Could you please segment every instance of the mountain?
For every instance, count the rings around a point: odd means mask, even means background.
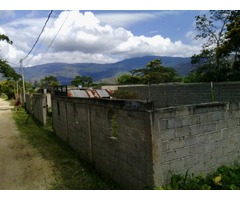
[[[182,76],[184,76],[191,71],[191,58],[173,57],[148,56],[141,57],[126,59],[115,63],[107,64],[85,63],[76,63],[72,64],[64,63],[51,63],[25,68],[24,69],[25,80],[32,81],[39,80],[47,76],[54,76],[58,79],[61,84],[68,84],[72,81],[75,76],[80,75],[91,76],[94,82],[99,82],[103,81],[105,82],[114,83],[116,77],[124,73],[126,73],[134,69],[141,68],[145,67],[147,63],[153,60],[160,58],[164,67],[168,67],[176,69],[176,71]]]

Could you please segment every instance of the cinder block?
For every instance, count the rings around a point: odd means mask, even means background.
[[[161,130],[160,135],[161,133],[161,138],[163,141],[166,140],[171,140],[176,138],[175,131],[175,129],[168,129],[166,130]]]
[[[184,145],[184,140],[182,139],[172,139],[174,140],[170,140],[168,146],[170,150],[179,149],[177,148],[182,148]]]
[[[230,145],[222,148],[223,154],[223,155],[227,155],[231,152],[234,152],[235,148],[235,146],[234,145]]]
[[[210,141],[214,141],[217,140],[222,139],[222,135],[220,130],[215,130],[217,131],[210,132],[208,133],[209,139]]]
[[[222,138],[224,139],[230,137],[231,135],[235,135],[239,134],[239,128],[237,127],[233,127],[231,128],[226,128],[221,130]]]
[[[204,132],[211,132],[216,130],[216,122],[212,123],[206,123],[204,126]]]
[[[197,125],[189,126],[189,134],[194,135],[196,135],[204,133],[204,126],[206,125],[202,124]]]
[[[218,149],[216,149],[211,152],[211,157],[213,158],[217,158],[222,156],[223,154],[222,148]]]
[[[186,106],[182,106],[180,107],[176,107],[175,112],[175,116],[178,117],[182,116],[186,116],[190,114],[189,112],[189,108]]]
[[[185,164],[185,168],[188,169],[189,167],[194,165],[198,163],[199,161],[198,155],[193,155],[186,157],[184,160]]]
[[[170,162],[170,170],[174,171],[179,170],[185,169],[185,163],[184,159],[177,159]]]
[[[181,137],[186,138],[189,134],[189,127],[187,126],[179,128],[177,128],[175,129],[176,135],[176,137],[180,138],[178,137],[183,138]]]
[[[234,135],[228,138],[227,139],[227,145],[232,145],[238,143],[239,143],[238,136],[239,135]]]
[[[195,135],[191,135],[193,136],[188,136],[188,137],[184,139],[184,146],[186,147],[193,146],[199,144],[199,140],[197,136]]]

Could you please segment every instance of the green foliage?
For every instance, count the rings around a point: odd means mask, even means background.
[[[227,10],[211,10],[208,18],[205,14],[203,15],[199,15],[195,17],[196,21],[196,29],[198,33],[195,38],[196,39],[206,39],[206,41],[203,45],[203,48],[209,47],[213,45],[214,47],[218,46],[222,44],[224,40],[224,36],[226,29],[226,24],[228,23],[230,14],[231,14],[231,11]]]
[[[160,59],[156,59],[158,60],[154,60],[148,63],[145,68],[138,69],[130,71],[133,73],[133,74],[141,77],[144,84],[156,84],[170,82],[176,82],[181,80],[175,69],[163,67]]]
[[[90,87],[88,86],[92,85],[93,80],[92,79],[91,77],[87,76],[75,76],[75,77],[71,82],[72,85],[76,86],[80,85],[84,87]]]
[[[184,82],[208,82],[213,81],[217,82],[222,81],[240,81],[240,57],[239,53],[240,47],[240,31],[239,27],[240,23],[240,11],[218,10],[210,11],[209,18],[205,15],[200,16],[196,16],[196,29],[198,33],[194,39],[205,39],[206,42],[203,44],[203,48],[199,55],[193,55],[191,58],[192,63],[196,68],[184,78]],[[231,55],[234,51],[234,57]]]
[[[5,41],[10,44],[14,44],[13,43],[9,38],[9,37],[3,34],[0,34],[0,41]]]
[[[201,174],[196,176],[193,174],[189,175],[187,170],[186,175],[175,174],[171,173],[171,179],[170,183],[164,186],[160,187],[156,187],[155,189],[177,190],[232,190],[239,190],[240,188],[240,168],[239,164],[235,164],[231,166],[226,166],[224,165],[218,168],[215,172],[211,173],[210,173],[205,176]]]
[[[11,80],[7,81],[9,80],[4,80],[0,82],[0,94],[4,94],[7,95],[7,98],[10,99],[14,98],[14,81]]]
[[[42,88],[43,87],[51,86],[55,86],[59,85],[59,83],[56,77],[52,76],[48,76],[40,80]]]
[[[120,76],[117,78],[117,83],[120,84],[141,84],[143,81],[142,77],[138,76],[136,76],[129,74],[124,74]]]
[[[209,82],[213,81],[215,82],[224,81],[228,81],[232,79],[230,79],[231,69],[228,61],[224,58],[219,59],[219,63],[218,67],[217,67],[215,59],[215,51],[212,49],[203,49],[200,54],[196,55],[195,53],[191,58],[191,62],[195,68],[195,69],[190,72],[183,80],[185,82]]]
[[[171,82],[176,82],[181,81],[181,77],[177,74],[176,69],[163,67],[160,59],[159,59],[149,62],[146,66],[146,67],[138,69],[135,69],[131,71],[131,75],[127,74],[124,74],[120,76],[117,80],[119,84],[155,84]]]
[[[0,72],[3,76],[4,77],[8,80],[18,80],[22,77],[20,75],[16,73],[14,69],[7,63],[8,62],[0,59]]]
[[[237,72],[237,79],[240,80],[239,76],[240,62],[240,11],[232,11],[229,19],[229,23],[227,25],[226,39],[224,42],[217,50],[219,54],[220,55],[225,56],[230,54],[233,56],[233,60],[232,67],[235,72],[233,73],[236,74]],[[233,79],[236,79],[236,77],[233,77]]]

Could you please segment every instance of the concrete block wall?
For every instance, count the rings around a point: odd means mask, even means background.
[[[47,119],[47,112],[46,99],[46,95],[44,94],[35,94],[31,95],[26,95],[26,111],[30,114],[32,114],[35,119],[36,119],[44,125],[46,125]]]
[[[214,170],[218,167],[224,164],[231,164],[239,158],[240,152],[240,103],[216,103],[210,103],[157,109],[152,114],[152,118],[154,122],[153,137],[153,142],[152,146],[153,152],[153,161],[154,185],[159,186],[168,183],[170,180],[170,171],[184,175],[189,168],[189,173],[197,174],[201,173],[205,174]]]
[[[154,103],[154,107],[158,108],[162,108],[172,106],[176,106],[192,104],[196,104],[208,102],[212,102],[211,95],[211,83],[196,83],[192,84],[176,83],[166,83],[168,84],[150,85],[151,86],[145,85],[137,85],[119,86],[118,89],[132,92],[137,93],[138,99],[147,100],[152,100]],[[215,95],[214,101],[229,102],[227,101],[238,102],[240,99],[240,82],[226,82],[222,83],[213,83],[213,87]]]
[[[120,100],[98,99],[90,99],[54,96],[52,99],[53,123],[53,127],[56,134],[70,145],[74,149],[79,153],[82,158],[92,163],[99,172],[105,176],[110,177],[125,188],[130,189],[142,189],[153,184],[152,164],[151,145],[151,131],[149,113],[145,111],[152,107],[151,103],[143,101],[128,101]],[[117,131],[117,136],[112,132]]]

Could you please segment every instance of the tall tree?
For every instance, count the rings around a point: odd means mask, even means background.
[[[213,10],[215,11],[210,11],[210,16],[208,19],[205,14],[201,16],[196,16],[196,29],[198,33],[195,38],[198,39],[207,39],[206,43],[203,44],[203,48],[211,48],[216,49],[222,44],[223,44],[225,36],[226,28],[227,23],[228,23],[231,12],[232,11],[226,10]],[[216,63],[216,67],[218,68],[220,63],[220,57],[218,53],[215,54]]]
[[[3,76],[4,77],[8,80],[18,80],[22,77],[17,73],[16,73],[14,69],[6,62],[8,61],[0,60],[0,72]]]
[[[44,87],[51,86],[55,86],[59,85],[59,83],[56,77],[52,76],[48,76],[44,77],[44,78],[40,80],[42,86]]]
[[[195,65],[196,69],[195,71],[201,72],[202,75],[197,77],[201,78],[198,81],[219,81],[223,80],[222,74],[229,70],[229,65],[227,61],[226,57],[219,53],[218,49],[224,42],[228,23],[231,15],[231,11],[227,10],[215,10],[210,12],[209,18],[205,15],[199,15],[195,17],[196,21],[196,26],[197,34],[195,39],[201,39],[205,41],[202,46],[202,50],[199,55],[194,54],[192,57],[192,63]]]
[[[88,76],[78,76],[80,75],[76,76],[75,77],[71,82],[72,85],[78,86],[80,85],[84,87],[89,87],[93,82],[92,77]]]
[[[234,72],[233,72],[235,75],[240,73],[240,11],[232,11],[229,19],[229,23],[227,25],[226,39],[222,45],[217,49],[219,54],[222,55],[229,56],[229,55],[233,57],[232,68]],[[240,77],[238,74],[238,78],[240,81]]]
[[[175,69],[171,68],[167,68],[163,66],[160,59],[157,59],[147,63],[146,67],[130,71],[131,75],[127,75],[125,74],[118,77],[118,83],[123,84],[156,84],[170,82],[176,82],[181,80],[180,76],[177,73]]]
[[[162,67],[162,63],[160,59],[156,59],[148,63],[147,64],[145,68],[138,69],[134,70],[131,71],[133,75],[136,75],[142,77],[144,85],[145,84],[156,84],[170,82],[175,82],[180,80],[180,76],[177,73],[175,69],[171,68],[167,68],[163,66]]]

